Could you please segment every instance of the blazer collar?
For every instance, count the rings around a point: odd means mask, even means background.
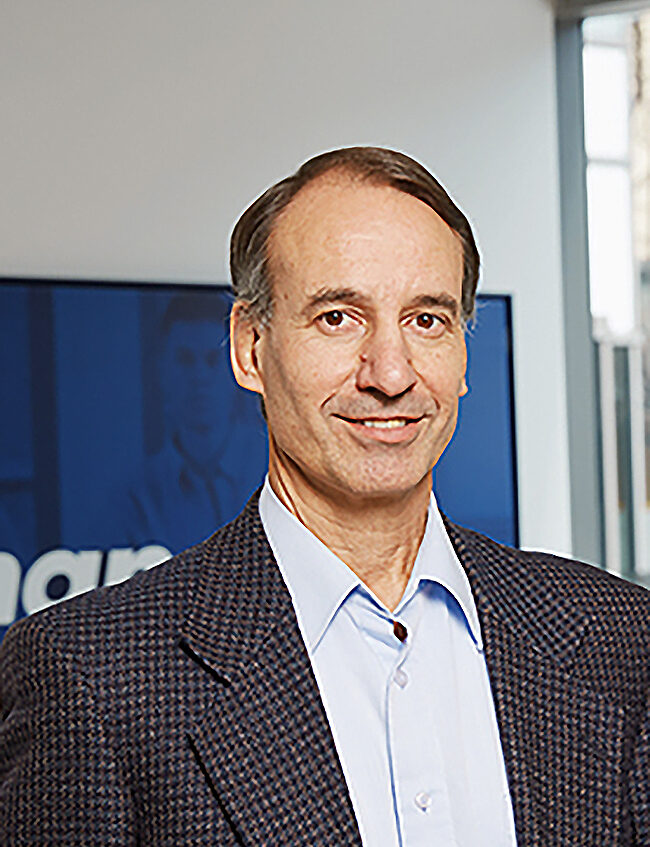
[[[239,517],[205,541],[203,562],[198,568],[190,594],[190,609],[182,630],[182,639],[201,660],[227,681],[241,674],[262,649],[273,631],[295,616],[290,597],[270,547],[259,516],[259,490],[251,498]],[[544,597],[540,596],[541,564],[536,567],[524,561],[518,551],[495,542],[485,536],[453,524],[441,513],[443,522],[457,556],[467,574],[482,624],[485,618],[494,618],[535,651],[563,662],[574,654],[581,640],[589,618],[572,605],[570,593],[557,584],[557,589],[549,593],[549,580],[544,580]]]
[[[564,662],[574,655],[581,641],[589,619],[573,602],[572,591],[563,585],[564,569],[557,568],[557,557],[539,554],[534,562],[517,550],[498,543],[481,534],[455,525],[443,515],[443,522],[458,557],[468,576],[481,621],[489,617],[508,629],[515,638],[539,654]]]
[[[306,648],[302,641],[292,603],[263,531],[256,493],[237,519],[205,542],[205,554],[190,593],[190,610],[181,632],[182,645],[209,673],[201,674],[198,683],[208,695],[209,706],[192,715],[188,731],[190,743],[219,803],[243,844],[318,844],[324,847],[361,847],[361,841],[346,783]]]
[[[202,662],[227,681],[235,680],[256,657],[275,628],[282,625],[292,610],[290,600],[262,527],[258,511],[259,492],[255,492],[242,512],[234,521],[218,531],[205,542],[203,560],[198,567],[190,594],[189,612],[181,630],[181,639]]]

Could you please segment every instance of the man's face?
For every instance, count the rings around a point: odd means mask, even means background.
[[[459,399],[465,392],[466,350],[460,312],[463,261],[460,240],[430,207],[413,197],[396,190],[325,176],[304,188],[279,218],[271,238],[271,263],[274,282],[272,319],[256,339],[253,360],[267,411],[271,448],[271,474],[278,463],[316,489],[354,497],[394,496],[430,482],[429,473],[453,435]]]
[[[173,427],[186,427],[198,432],[225,426],[224,421],[230,412],[229,398],[233,393],[225,391],[232,379],[229,368],[227,352],[223,346],[224,327],[217,322],[210,320],[200,321],[177,321],[172,324],[165,346],[163,362],[167,404]]]

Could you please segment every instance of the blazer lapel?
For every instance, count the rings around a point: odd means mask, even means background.
[[[208,709],[193,719],[190,742],[222,808],[244,844],[362,846],[350,798],[307,652],[301,637],[291,600],[269,546],[258,515],[257,497],[253,498],[238,519],[206,542],[206,556],[194,588],[192,607],[182,631],[182,645],[212,678],[213,695]]]
[[[597,844],[602,847],[621,843],[621,773],[626,712],[615,703],[609,701],[580,681],[580,647],[589,618],[572,606],[569,587],[556,584],[562,579],[560,569],[553,567],[553,574],[531,566],[516,552],[446,522],[447,529],[460,560],[468,574],[480,617],[486,658],[512,800],[519,847],[555,844]],[[608,815],[594,815],[593,809],[608,809]]]

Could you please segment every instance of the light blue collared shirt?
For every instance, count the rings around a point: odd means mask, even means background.
[[[512,847],[516,844],[512,808],[476,608],[467,579],[447,535],[432,494],[425,532],[405,593],[396,609],[391,613],[355,573],[284,507],[266,479],[259,506],[262,523],[292,600],[329,721],[365,847]],[[393,632],[394,620],[403,623],[409,635],[402,643]]]

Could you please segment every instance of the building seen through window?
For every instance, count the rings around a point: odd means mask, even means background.
[[[641,15],[621,14],[589,18],[583,22],[583,52],[586,171],[588,215],[590,296],[594,340],[597,346],[601,426],[601,447],[605,525],[605,558],[609,569],[642,582],[650,582],[650,348],[647,341],[650,337],[650,12]]]

